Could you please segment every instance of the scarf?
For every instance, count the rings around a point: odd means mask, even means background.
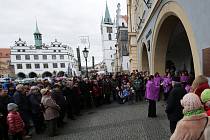
[[[182,113],[185,115],[183,116],[188,116],[199,115],[205,112],[206,111],[202,108],[200,108],[198,109],[186,112]]]

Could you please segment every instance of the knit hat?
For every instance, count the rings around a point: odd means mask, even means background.
[[[45,95],[49,90],[45,88],[46,89],[41,89],[41,91],[40,91],[42,95]]]
[[[7,110],[10,111],[12,111],[18,108],[18,105],[14,103],[9,103],[7,106]]]
[[[199,96],[193,93],[189,93],[185,95],[181,101],[181,105],[184,107],[183,112],[184,113],[195,110],[202,108],[203,108],[203,106],[201,102],[199,97],[197,97]]]
[[[210,101],[210,89],[206,89],[202,92],[201,96],[201,100],[203,103],[207,103],[205,102]]]

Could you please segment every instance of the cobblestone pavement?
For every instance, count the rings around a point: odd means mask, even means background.
[[[121,104],[114,103],[110,105],[105,105],[99,108],[90,110],[88,111],[84,111],[82,116],[77,118],[77,120],[73,121],[67,120],[68,124],[64,128],[59,130],[60,135],[49,139],[46,135],[39,135],[33,136],[33,140],[39,140],[43,139],[48,140],[48,139],[57,140],[168,140],[170,136],[169,123],[166,117],[164,110],[164,102],[157,102],[157,112],[158,118],[147,118],[147,110],[148,106],[147,102],[141,102],[141,103],[129,105],[127,104],[119,105]]]

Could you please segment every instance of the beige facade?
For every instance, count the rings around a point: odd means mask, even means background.
[[[135,26],[134,9],[135,4],[134,0],[127,0],[127,7],[128,23],[128,46],[129,50],[130,66],[130,72],[132,72],[132,71],[137,69],[137,51],[136,34]]]

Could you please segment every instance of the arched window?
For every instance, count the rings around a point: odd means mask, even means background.
[[[108,35],[108,39],[111,40],[112,40],[112,37],[110,33]]]

